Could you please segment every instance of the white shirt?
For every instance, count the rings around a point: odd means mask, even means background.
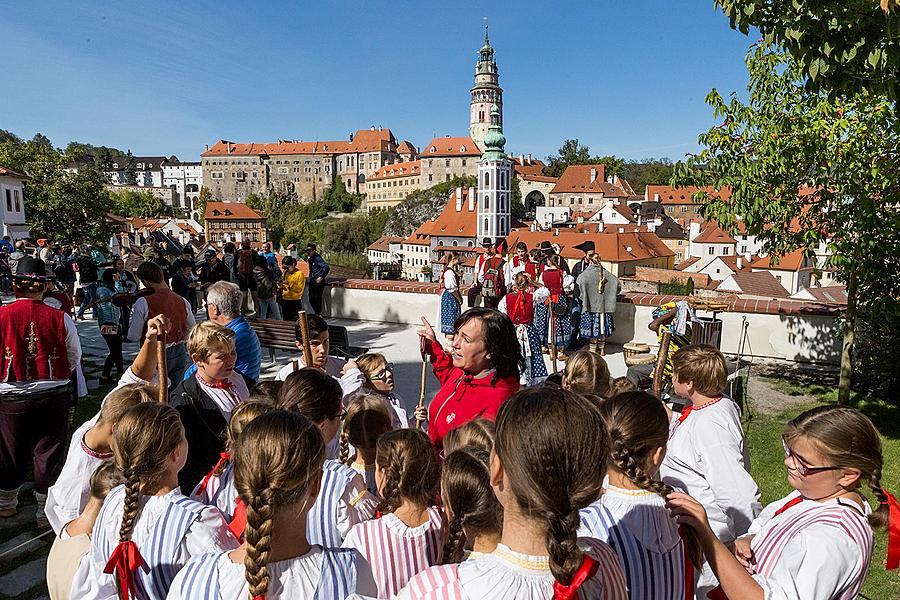
[[[65,379],[57,380],[42,380],[8,383],[0,382],[0,394],[33,393],[70,385],[70,374],[58,374]],[[82,356],[82,350],[76,325],[72,317],[63,312],[63,318],[65,330],[65,342],[67,358],[70,369],[74,371],[79,370]],[[87,394],[86,386],[82,391],[83,386],[79,385],[78,395],[83,396]],[[16,301],[24,300],[17,297]],[[0,374],[1,379],[4,374]]]
[[[512,287],[515,282],[515,278],[518,273],[525,271],[525,266],[527,263],[526,259],[521,260],[517,266],[513,264],[519,259],[515,255],[509,260],[504,263],[504,281],[506,284],[508,290],[512,290]]]
[[[214,507],[207,507],[192,524],[172,557],[167,557],[167,563],[182,568],[192,556],[209,553],[217,553],[237,548],[237,541],[228,529],[220,511]],[[71,596],[72,600],[117,599],[115,575],[102,573],[110,557],[104,555],[96,544],[95,536],[92,540],[91,550],[82,561],[74,578]],[[142,506],[134,525],[131,537],[144,557],[149,556],[153,550],[150,546],[154,527],[163,514],[169,503],[183,497],[178,488],[162,496],[141,497]],[[124,505],[120,502],[114,509],[101,514],[104,520],[95,524],[94,532],[102,528],[110,540],[118,540]]]
[[[136,301],[132,309],[127,336],[128,340],[135,342],[139,342],[144,332],[144,328],[148,319],[149,310],[149,306],[146,298],[142,297]],[[186,328],[188,331],[197,323],[188,301],[183,299],[186,311]],[[167,348],[176,344],[168,343]]]
[[[750,464],[737,405],[727,397],[695,410],[680,424],[678,415],[673,415],[666,455],[660,469],[660,477],[670,486],[682,489],[705,507],[712,530],[723,543],[729,544],[745,533],[761,509],[758,487],[749,472]]]
[[[458,291],[459,287],[458,280],[456,273],[453,269],[448,268],[443,271],[442,278],[443,289],[451,293]]]
[[[409,585],[398,594],[397,600],[411,600],[426,597],[432,600],[542,600],[551,600],[554,596],[553,585],[555,580],[551,572],[548,556],[530,556],[513,551],[503,544],[499,544],[493,553],[472,557],[457,565],[444,565],[430,568],[421,572],[411,580]],[[607,545],[597,541],[584,539],[578,541],[600,564],[596,576],[586,581],[579,591],[578,598],[594,600],[627,600],[625,580],[616,556]],[[457,585],[462,596],[455,593]]]
[[[314,544],[308,553],[302,556],[268,563],[267,570],[270,578],[266,598],[303,599],[314,598],[323,574],[323,547]],[[250,597],[243,563],[234,563],[225,552],[219,556],[216,566],[219,597],[226,600],[242,600]],[[376,596],[377,589],[367,562],[360,555],[356,561],[357,569],[356,592],[366,596]],[[195,600],[180,593],[187,588],[186,571],[182,570],[176,577],[171,585],[167,600]]]
[[[232,410],[240,403],[247,399],[250,393],[247,387],[243,377],[240,373],[233,371],[228,380],[232,387],[229,389],[210,386],[204,382],[198,373],[194,373],[201,390],[217,405],[226,421],[230,420]]]
[[[48,520],[55,533],[59,535],[65,525],[79,516],[88,502],[90,495],[90,479],[94,472],[106,459],[82,446],[84,435],[99,421],[100,411],[95,416],[84,423],[73,433],[64,465],[57,480],[48,490],[45,511]],[[126,385],[133,384],[150,384],[137,377],[129,367],[122,376],[117,385],[102,401],[101,408],[111,394]]]
[[[562,288],[564,292],[571,292],[574,288],[575,280],[570,274],[566,272],[561,269],[558,270],[562,272]],[[539,278],[539,283],[544,286],[548,285],[544,281],[544,274],[546,271],[541,273],[541,275]]]

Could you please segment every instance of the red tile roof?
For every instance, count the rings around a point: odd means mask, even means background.
[[[685,285],[688,281],[692,280],[695,287],[700,288],[707,289],[711,287],[711,279],[708,275],[700,273],[688,273],[666,269],[636,266],[634,279],[637,281],[668,283],[674,280]]]
[[[646,185],[645,198],[651,201],[654,200],[656,194],[660,194],[660,204],[697,204],[692,198],[694,193],[698,191],[705,191],[714,196],[727,200],[731,196],[731,192],[730,188],[724,188],[717,192],[712,188],[708,187],[701,188],[695,187],[686,187],[676,188],[666,185]]]
[[[466,156],[480,156],[481,152],[476,143],[469,136],[464,137],[442,137],[434,138],[423,150],[421,157],[427,157]]]
[[[394,236],[382,236],[366,248],[369,250],[385,252],[390,252],[389,245],[392,243],[396,244],[403,242],[403,238]]]
[[[752,263],[752,267],[758,269],[765,269],[785,271],[798,271],[805,268],[806,260],[805,253],[801,248],[781,257],[777,265],[773,264],[773,259],[772,255],[760,258]]]
[[[752,270],[751,262],[754,260],[734,255],[717,256],[728,268],[734,272],[746,272]],[[738,258],[741,258],[742,265],[741,269],[738,269],[737,264]]]
[[[265,220],[264,216],[243,203],[237,202],[207,202],[204,217],[205,220],[228,219],[246,219]]]
[[[531,248],[537,248],[543,240],[561,245],[560,255],[564,258],[581,258],[582,253],[574,247],[584,241],[593,241],[597,251],[606,262],[625,262],[674,256],[674,252],[667,247],[655,234],[648,232],[614,233],[581,233],[571,230],[561,229],[557,231],[532,231],[519,229],[511,232],[507,239],[508,247],[513,248],[517,242],[523,241]]]
[[[814,288],[805,288],[800,293],[809,294],[816,301],[825,303],[842,304],[846,304],[848,299],[846,287],[842,285],[830,286]]]
[[[398,145],[397,150],[398,154],[409,154],[416,155],[417,151],[415,147],[408,141],[404,140]]]
[[[570,165],[565,170],[550,193],[600,193],[607,197],[618,197],[627,198],[630,194],[623,183],[607,183],[605,176],[605,167],[601,164],[596,165]],[[594,177],[590,177],[593,171]]]
[[[463,188],[461,210],[456,212],[456,190],[453,191],[446,206],[441,213],[434,221],[431,232],[431,236],[470,237],[474,239],[477,235],[477,214],[478,200],[476,195],[470,211],[469,204],[469,188]]]
[[[298,141],[282,140],[271,143],[236,143],[226,140],[219,140],[200,156],[210,156],[281,155],[306,154],[335,154],[380,151],[390,151],[396,149],[396,141],[390,129],[383,128],[372,130],[359,130],[355,133],[352,141]]]
[[[675,265],[675,269],[679,271],[683,271],[700,260],[700,257],[691,257]]]
[[[543,170],[546,165],[540,159],[529,159],[526,157],[524,159],[518,155],[513,158],[513,167],[516,174],[520,176],[526,175],[533,176],[543,176]]]
[[[521,179],[525,181],[530,181],[546,183],[556,183],[560,180],[555,177],[551,177],[539,175],[519,174],[517,172],[517,176]]]
[[[24,174],[0,165],[0,176],[3,176],[17,178],[23,180],[28,180],[31,178]]]
[[[739,272],[732,275],[729,279],[732,279],[740,290],[741,294],[764,297],[775,298],[789,298],[788,292],[774,276],[769,271],[762,271],[760,272]],[[722,289],[722,283],[718,288],[723,291],[730,291]]]
[[[734,244],[737,243],[735,239],[720,228],[715,224],[711,222],[706,222],[701,228],[699,235],[692,241],[696,243]]]
[[[420,174],[420,160],[401,162],[383,166],[378,169],[375,174],[368,179],[368,181],[394,178]]]
[[[404,244],[430,245],[431,231],[434,225],[434,219],[430,220],[427,220],[414,230],[408,237],[404,239]]]

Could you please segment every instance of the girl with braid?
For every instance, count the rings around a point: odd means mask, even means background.
[[[214,467],[193,490],[190,497],[203,504],[218,507],[230,522],[234,522],[234,518],[238,517],[238,523],[245,523],[245,507],[241,506],[240,515],[235,514],[239,501],[234,481],[233,447],[241,432],[246,425],[254,419],[271,410],[273,406],[267,402],[251,400],[238,405],[232,412],[226,435],[226,450],[221,453],[219,461]]]
[[[882,486],[883,457],[879,434],[869,419],[858,410],[842,406],[819,406],[803,413],[789,423],[782,437],[788,481],[796,490],[784,498],[768,505],[752,523],[747,534],[737,539],[732,551],[717,539],[709,524],[704,507],[686,494],[669,494],[669,506],[679,522],[694,529],[699,535],[706,556],[720,584],[708,597],[735,600],[785,599],[849,600],[857,597],[865,581],[873,545],[873,528],[889,527],[887,569],[900,567],[900,504]],[[873,513],[860,489],[867,484],[879,506]]]
[[[377,440],[376,479],[381,498],[378,508],[378,518],[353,526],[344,542],[344,547],[357,549],[370,564],[378,589],[378,598],[394,598],[413,576],[423,569],[439,563],[443,538],[443,518],[440,509],[433,505],[438,493],[439,483],[439,470],[433,449],[426,434],[418,429],[401,429],[386,433]]]
[[[373,518],[378,500],[368,491],[364,477],[345,464],[336,460],[326,459],[322,471],[322,480],[318,496],[308,515],[307,534],[310,542],[328,547],[339,547],[353,525]],[[339,382],[320,369],[305,367],[288,375],[279,391],[276,408],[301,414],[318,426],[327,446],[332,443],[337,447],[337,437],[345,413],[342,403],[342,390]]]
[[[442,565],[480,557],[491,553],[497,548],[502,532],[503,509],[491,487],[490,478],[490,452],[474,446],[465,446],[446,455],[441,471],[441,493],[442,503],[449,523],[447,539],[444,547]],[[453,433],[464,429],[459,427]]]
[[[494,552],[456,564],[433,567],[418,574],[398,596],[402,600],[425,598],[433,600],[495,600],[513,598],[520,600],[623,600],[627,599],[625,579],[615,553],[602,541],[578,538],[579,512],[601,495],[601,482],[596,469],[605,467],[608,454],[608,440],[599,411],[588,401],[574,393],[557,388],[541,387],[522,389],[502,405],[497,416],[495,446],[491,456],[491,485],[503,509],[503,526],[500,541]]]
[[[629,598],[633,600],[681,600],[694,597],[695,575],[702,567],[702,553],[696,533],[688,527],[681,531],[665,506],[666,497],[673,489],[655,478],[665,453],[668,439],[669,415],[659,398],[645,392],[630,392],[602,401],[600,411],[612,442],[606,472],[607,481],[601,498],[581,511],[581,535],[605,541],[615,550],[626,577]]]
[[[156,403],[142,403],[126,412],[117,422],[112,441],[113,458],[124,482],[107,495],[93,528],[90,552],[81,563],[74,579],[71,597],[81,599],[135,598],[161,600],[165,598],[178,571],[195,555],[234,549],[237,545],[220,511],[186,498],[178,489],[178,475],[187,458],[187,442],[178,412],[172,407]]]
[[[323,473],[325,447],[319,427],[299,414],[274,409],[248,423],[234,445],[234,476],[236,488],[247,508],[247,524],[244,543],[237,550],[195,557],[178,575],[168,596],[169,600],[263,600],[267,598],[290,598],[318,600],[342,600],[357,592],[371,597],[376,590],[366,562],[354,550],[326,548],[311,543],[307,536],[307,514],[316,500]]]
[[[339,459],[341,463],[347,465],[364,477],[368,491],[373,495],[378,496],[375,473],[376,444],[381,435],[392,430],[391,417],[380,396],[370,394],[355,397],[348,406],[340,437]]]

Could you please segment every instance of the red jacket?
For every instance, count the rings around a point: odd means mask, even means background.
[[[483,417],[493,421],[502,403],[519,389],[520,384],[518,375],[501,378],[492,384],[493,372],[476,378],[453,366],[452,358],[438,343],[426,343],[426,350],[429,354],[434,374],[442,385],[429,406],[429,435],[434,446],[441,450],[444,436],[451,430],[479,417]]]

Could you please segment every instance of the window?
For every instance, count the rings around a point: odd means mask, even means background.
[[[450,167],[450,159],[446,159],[445,162],[445,167]]]
[[[12,210],[12,206],[11,191],[8,189],[6,189],[6,210],[9,212],[13,211]]]
[[[429,182],[432,182],[433,180],[433,174],[429,174],[428,179]]]
[[[279,175],[284,175],[289,173],[289,168],[287,167],[278,167],[277,171]]]
[[[211,178],[214,179],[222,179],[225,177],[224,176],[223,172],[219,171],[215,171],[211,173]]]
[[[461,161],[461,166],[465,167],[467,163],[467,161],[464,157]]]
[[[489,196],[485,194],[484,199],[484,207],[483,207],[485,211],[489,211],[490,209],[490,203]]]
[[[748,252],[748,248],[745,244],[744,246],[741,246],[741,253],[745,254]]]
[[[445,177],[445,181],[449,181],[451,178],[451,176],[448,172]]]
[[[15,211],[18,212],[21,210],[19,194],[19,190],[14,190]]]
[[[487,188],[491,187],[490,186],[490,173],[485,171],[484,176],[484,186]]]
[[[730,255],[730,248],[726,246],[727,247],[723,247],[722,252],[723,255]]]
[[[714,251],[715,251],[714,247],[711,246],[708,250],[708,254],[710,255],[714,255]]]
[[[686,206],[682,206],[681,208],[681,212],[683,213],[687,213],[688,211],[688,207]]]

